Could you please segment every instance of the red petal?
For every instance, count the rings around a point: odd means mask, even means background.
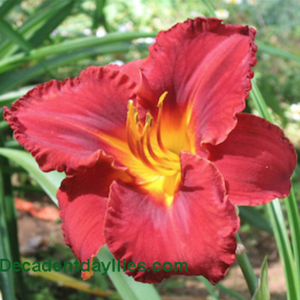
[[[223,278],[229,267],[235,260],[236,242],[234,236],[239,225],[234,207],[226,198],[223,178],[213,164],[206,160],[186,152],[181,155],[182,171],[182,180],[180,188],[175,197],[171,207],[167,207],[163,202],[153,198],[153,195],[138,186],[132,186],[119,182],[112,183],[105,226],[105,233],[106,243],[117,259],[126,259],[126,263],[131,262],[143,262],[149,271],[126,272],[137,280],[144,282],[158,282],[175,274],[194,275],[203,275],[214,284]],[[152,267],[154,262],[165,263],[186,262],[188,266],[188,272],[165,271],[155,272]]]
[[[188,130],[198,146],[202,142],[217,144],[225,140],[228,134],[236,125],[235,114],[243,110],[245,106],[245,100],[251,87],[250,78],[254,77],[250,67],[256,64],[255,52],[257,48],[254,43],[255,30],[244,26],[223,25],[220,20],[213,18],[197,18],[176,25],[168,31],[159,33],[155,44],[150,47],[150,56],[141,67],[142,75],[142,83],[137,93],[141,98],[140,103],[144,109],[151,110],[152,115],[156,115],[156,105],[160,95],[166,91],[168,92],[164,105],[164,111],[187,119],[189,124]],[[177,118],[176,124],[180,123]],[[186,115],[182,114],[186,110]]]
[[[294,148],[280,128],[270,123],[264,119],[248,114],[237,114],[238,120],[237,127],[231,132],[226,140],[221,144],[216,146],[206,145],[210,153],[209,159],[214,162],[224,177],[227,185],[230,200],[235,205],[259,205],[267,203],[277,197],[282,198],[288,196],[291,187],[290,178],[296,165],[296,153]]]
[[[59,82],[54,80],[36,87],[21,98],[9,109],[5,108],[5,118],[15,131],[15,137],[36,159],[43,171],[57,170],[70,172],[81,167],[94,165],[99,156],[99,148],[111,154],[111,146],[103,136],[112,136],[114,139],[124,141],[126,137],[127,101],[132,98],[136,84],[127,76],[119,71],[108,68],[90,67],[81,73],[80,77]]]
[[[114,169],[111,165],[113,159],[104,158],[99,161],[91,168],[84,172],[78,172],[75,176],[66,178],[58,191],[57,196],[59,200],[59,205],[61,212],[61,217],[63,222],[62,226],[66,244],[70,246],[73,252],[80,262],[84,262],[96,255],[99,250],[105,243],[103,231],[104,218],[106,213],[109,188],[113,180],[120,179],[128,182],[131,178],[124,172]]]
[[[115,64],[109,65],[108,66],[108,67],[119,70],[123,73],[124,73],[128,76],[135,82],[138,84],[140,84],[141,75],[140,68],[141,64],[146,60],[144,59],[138,59],[140,60],[135,60],[121,66]]]

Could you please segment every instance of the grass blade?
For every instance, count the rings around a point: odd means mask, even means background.
[[[20,257],[18,237],[17,217],[15,207],[13,195],[13,191],[10,176],[3,175],[2,180],[3,184],[1,188],[2,189],[3,197],[2,208],[4,212],[5,216],[6,229],[9,229],[7,233],[9,246],[10,255],[13,262],[20,262]],[[27,295],[26,288],[24,284],[22,272],[17,272],[12,274],[15,280],[15,284],[17,295],[19,299],[23,300],[27,299]],[[2,174],[4,174],[3,170],[5,167],[9,168],[9,164],[8,160],[4,157],[0,157],[0,161]],[[2,131],[0,131],[0,146],[3,146],[4,142]]]
[[[0,148],[0,155],[2,155],[9,159],[14,161],[24,168],[40,185],[49,196],[55,204],[57,204],[56,193],[59,187],[61,182],[65,176],[61,173],[55,171],[47,173],[42,172],[39,168],[37,164],[30,154],[22,150],[17,150],[2,148]]]
[[[269,220],[266,220],[258,210],[253,207],[239,207],[239,215],[241,218],[241,219],[245,220],[252,225],[264,231],[273,235],[273,230],[268,221]]]
[[[61,8],[55,15],[51,16],[41,28],[36,31],[29,41],[34,48],[36,48],[42,44],[50,35],[53,31],[55,29],[64,21],[66,17],[70,15],[74,5],[76,1],[67,2],[67,5]]]
[[[215,287],[224,293],[228,295],[233,297],[233,299],[238,300],[246,300],[243,296],[236,292],[231,289],[227,288],[221,284],[219,282]]]
[[[27,19],[22,26],[18,29],[18,33],[22,35],[25,40],[30,39],[37,30],[42,27],[50,17],[56,14],[67,5],[74,0],[56,0],[49,2],[49,6],[46,6],[42,3],[40,7],[38,7],[35,14]],[[0,57],[3,59],[11,55],[18,50],[19,46],[8,40],[7,40],[0,44]]]
[[[0,257],[8,260],[11,262],[12,260],[10,252],[10,248],[6,218],[4,208],[5,201],[4,196],[4,188],[3,175],[0,167]],[[15,299],[15,289],[13,276],[12,269],[7,272],[0,272],[0,277],[1,289],[4,299]]]
[[[75,51],[71,53],[67,53],[44,60],[46,65],[48,69],[52,70],[65,65],[89,56],[94,55],[113,53],[120,53],[129,51],[131,48],[131,43],[113,43],[105,45],[93,47],[88,49]],[[9,91],[21,85],[21,84],[25,84],[30,80],[44,74],[44,68],[38,64],[17,73],[14,72],[0,76],[0,93],[4,93]]]
[[[252,300],[270,300],[270,295],[268,283],[268,270],[267,255],[264,259],[261,269],[261,272],[257,288]]]
[[[294,259],[287,231],[281,206],[279,200],[275,199],[266,206],[269,214],[279,252],[280,257],[283,265],[287,288],[287,292],[288,300],[300,299],[299,282],[299,271],[300,265],[294,266]],[[265,102],[254,80],[252,82],[252,89],[250,93],[251,98],[254,103],[256,108],[261,116],[272,122],[272,119]],[[285,201],[287,209],[290,212],[288,216],[291,230],[295,234],[300,228],[291,228],[294,226],[298,226],[299,222],[299,214],[294,211],[293,204],[294,200],[289,197],[288,201]],[[299,243],[299,236],[295,237],[293,234],[293,244],[297,248],[293,251],[299,251],[298,247]],[[297,259],[298,263],[299,259]]]
[[[11,104],[14,101],[21,97],[34,87],[35,86],[25,86],[27,87],[23,87],[17,91],[13,91],[2,95],[0,97],[0,107],[6,106]],[[7,122],[6,123],[7,125]]]
[[[22,36],[22,35],[15,30],[5,21],[0,19],[0,30],[11,42],[16,44],[20,46],[25,52],[29,52],[30,51],[32,47],[31,46]]]
[[[211,300],[220,300],[218,294],[215,290],[213,285],[204,277],[200,276],[196,277],[204,284],[206,289],[210,295]]]
[[[104,8],[106,4],[106,0],[95,0],[96,8],[94,11],[93,20],[92,29],[96,29],[102,24],[107,32],[109,32],[109,30],[107,30],[108,25],[107,25],[104,13]]]
[[[24,39],[22,35],[15,30],[6,22],[0,19],[0,30],[3,34],[7,36],[9,40],[18,45],[25,51],[26,55],[33,49],[32,45],[28,41]],[[50,74],[48,69],[44,62],[41,59],[40,61],[41,65],[43,66],[46,72]]]
[[[292,187],[290,196],[284,199],[287,212],[288,218],[290,226],[292,243],[294,258],[295,256],[296,274],[296,279],[297,283],[296,286],[298,289],[298,295],[300,298],[300,243],[300,227],[299,212],[295,195],[293,187]]]
[[[205,5],[209,13],[209,16],[212,17],[216,17],[216,15],[215,11],[212,6],[208,0],[202,0],[202,1]]]
[[[138,38],[155,37],[155,33],[137,32],[125,32],[121,33],[112,33],[100,38],[96,37],[87,37],[70,40],[57,45],[53,45],[32,50],[28,56],[24,53],[17,54],[11,57],[4,59],[0,60],[0,73],[2,73],[16,67],[21,63],[21,64],[28,61],[32,61],[50,56],[72,52],[79,50],[89,49],[89,48],[102,45],[118,42],[128,42]]]
[[[112,272],[111,268],[109,268],[108,273],[109,276],[119,293],[123,300],[159,300],[161,299],[159,295],[153,285],[145,284],[138,282],[134,281],[132,277],[127,276],[124,272]],[[105,245],[100,251],[97,256],[100,261],[107,265],[109,265],[114,258],[108,248]]]
[[[1,5],[0,10],[0,18],[3,19],[6,14],[15,6],[20,2],[23,0],[7,0]]]
[[[296,281],[296,275],[294,270],[294,266],[293,257],[285,225],[281,206],[279,200],[275,198],[275,200],[268,204],[267,205],[272,225],[274,232],[277,245],[279,252],[280,257],[283,265],[285,277],[287,288],[287,299],[290,300],[299,299],[297,290]]]
[[[256,42],[259,51],[262,51],[271,55],[279,56],[280,57],[300,63],[300,57],[287,52],[265,44],[258,42]]]

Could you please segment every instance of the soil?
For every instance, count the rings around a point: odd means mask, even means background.
[[[251,236],[242,232],[241,238],[246,247],[249,258],[254,268],[257,277],[260,272],[260,267],[265,256],[268,255],[269,286],[272,300],[282,300],[286,299],[285,292],[285,283],[282,266],[280,262],[274,237],[260,231],[255,231],[251,230]],[[51,222],[38,219],[25,212],[18,212],[18,233],[21,252],[23,256],[27,256],[44,248],[53,243],[64,244],[64,239],[62,234],[60,222]],[[193,277],[178,276],[175,280],[173,276],[172,284],[168,284],[169,279],[157,286],[164,300],[201,300],[210,299],[204,286],[197,278]],[[250,297],[244,278],[236,262],[230,269],[225,279],[221,282],[225,287],[230,288],[242,294],[246,299],[250,299]],[[42,202],[42,205],[54,205],[45,197]],[[235,299],[221,293],[219,299]]]

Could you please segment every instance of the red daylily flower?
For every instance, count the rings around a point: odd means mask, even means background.
[[[235,259],[236,241],[234,236],[239,228],[239,220],[235,211],[235,205],[258,205],[267,203],[276,197],[286,197],[290,192],[290,177],[296,165],[296,152],[281,130],[264,119],[240,112],[244,109],[253,74],[250,68],[256,64],[255,53],[254,30],[241,26],[224,25],[215,18],[196,18],[176,25],[168,31],[159,33],[148,58],[132,62],[123,66],[90,67],[83,71],[79,77],[61,82],[53,80],[35,88],[21,98],[9,109],[5,108],[5,118],[15,131],[15,137],[35,158],[43,171],[65,171],[67,175],[57,194],[59,201],[65,239],[78,259],[83,262],[95,255],[105,243],[116,258],[127,262],[144,262],[148,271],[126,272],[141,282],[157,282],[179,272],[155,272],[152,268],[153,262],[186,262],[188,266],[188,275],[203,275],[214,284],[222,279]]]

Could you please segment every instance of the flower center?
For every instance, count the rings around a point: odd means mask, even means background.
[[[149,112],[148,112],[143,126],[139,119],[137,110],[132,100],[129,100],[128,105],[127,122],[126,126],[128,146],[132,154],[146,166],[151,169],[154,170],[157,175],[150,181],[143,183],[145,187],[152,191],[163,192],[165,197],[165,201],[168,206],[172,204],[175,192],[181,177],[181,169],[179,155],[166,148],[162,140],[161,129],[161,120],[164,100],[168,92],[164,92],[160,97],[158,103],[158,113],[156,122],[154,122],[153,118]]]

